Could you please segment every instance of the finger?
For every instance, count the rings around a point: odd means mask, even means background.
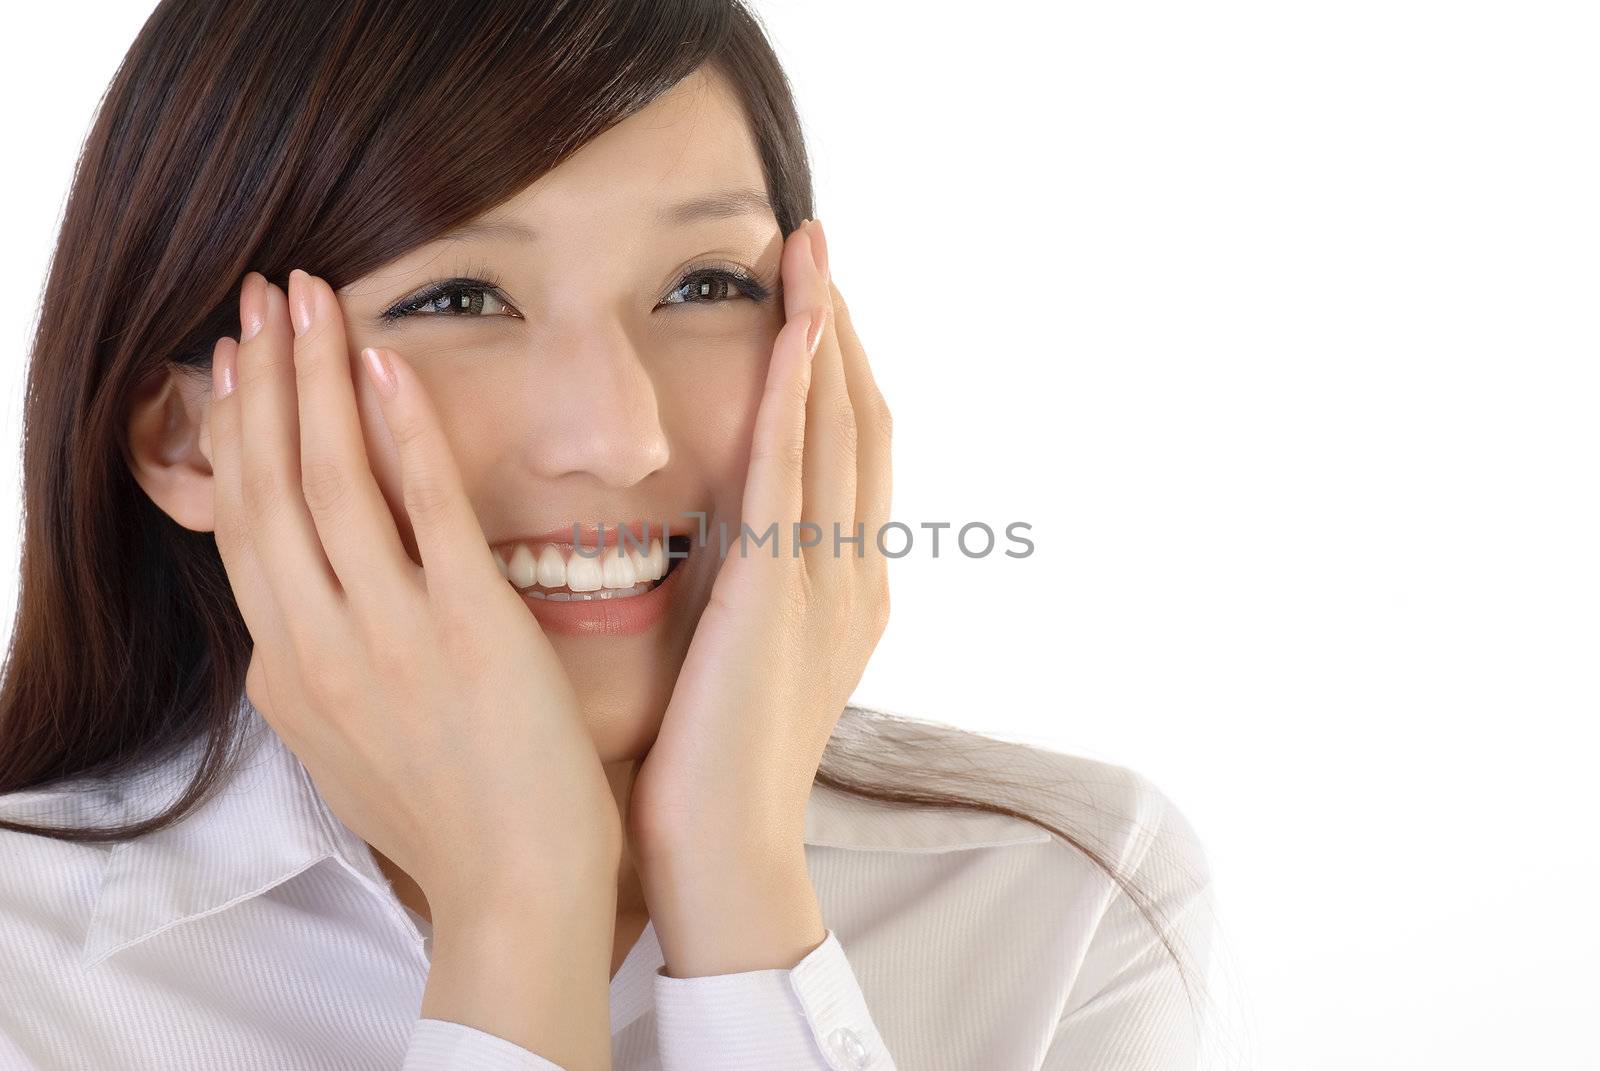
[[[327,637],[343,620],[343,597],[302,493],[299,454],[299,418],[295,392],[292,333],[285,294],[258,273],[250,272],[241,295],[242,315],[248,318],[260,311],[259,331],[241,342],[238,355],[237,390],[241,517],[248,524],[250,546],[284,616],[284,628],[296,652],[314,649],[318,636]]]
[[[243,512],[240,473],[239,401],[237,391],[222,395],[225,379],[236,380],[239,343],[226,335],[214,345],[212,361],[213,395],[209,419],[212,457],[213,513],[213,535],[238,607],[253,639],[259,644],[271,637],[281,637],[281,612],[252,547],[249,524]]]
[[[213,533],[236,603],[253,643],[244,690],[251,702],[286,739],[297,739],[297,727],[283,719],[282,714],[293,706],[281,707],[268,701],[265,682],[268,661],[273,661],[272,674],[277,680],[294,680],[295,666],[285,658],[293,652],[281,609],[254,549],[242,501],[240,476],[241,458],[239,394],[228,387],[225,380],[236,386],[239,343],[226,335],[214,345],[212,361],[213,395],[209,417],[214,508]]]
[[[391,603],[397,582],[421,583],[416,568],[404,548],[391,513],[371,469],[360,426],[343,314],[335,293],[324,279],[297,269],[291,272],[289,302],[295,324],[294,354],[300,433],[300,464],[304,496],[326,555],[350,603],[373,613]]]
[[[848,393],[836,331],[831,287],[828,280],[825,237],[819,222],[813,219],[804,226],[818,264],[802,283],[808,307],[827,309],[821,340],[812,361],[812,380],[807,405],[807,424],[804,465],[802,515],[822,528],[823,540],[806,555],[813,575],[836,575],[839,571],[827,567],[841,559],[864,556],[864,542],[845,542],[856,538],[856,452],[857,424]]]
[[[855,512],[857,519],[863,522],[869,541],[875,540],[877,532],[890,518],[892,491],[892,415],[875,380],[863,346],[854,328],[847,305],[837,285],[830,282],[833,298],[834,319],[844,375],[857,422],[857,486]]]
[[[794,523],[800,519],[802,466],[804,456],[806,400],[810,385],[811,361],[805,338],[811,319],[808,311],[792,314],[777,335],[752,435],[751,453],[741,508],[743,522],[759,537],[772,523],[777,525],[777,555],[793,559]],[[801,238],[784,255],[808,256]]]
[[[390,348],[366,348],[360,358],[378,393],[381,410],[398,452],[403,502],[422,561],[422,579],[431,598],[460,599],[480,604],[485,590],[507,584],[495,564],[484,533],[464,489],[464,483],[438,414],[414,369]]]

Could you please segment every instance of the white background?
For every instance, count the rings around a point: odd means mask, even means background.
[[[896,418],[896,519],[1033,525],[1030,558],[912,554],[893,566],[894,616],[856,699],[896,711],[1134,766],[1176,799],[1208,845],[1227,926],[1219,987],[1240,1001],[1233,1056],[1265,1069],[1593,1067],[1600,873],[1593,749],[1600,639],[1600,361],[1600,21],[1592,4],[1440,2],[1045,4],[760,2],[801,101],[834,268]],[[76,1],[11,10],[2,61],[11,165],[5,171],[4,436],[17,442],[26,347],[73,159],[104,86],[152,4]],[[14,515],[4,525],[12,606],[17,540]],[[6,504],[18,501],[16,464],[0,466]]]

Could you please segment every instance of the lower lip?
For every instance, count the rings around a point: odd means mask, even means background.
[[[687,562],[686,558],[673,559],[671,569],[656,586],[643,594],[624,598],[558,601],[538,598],[518,592],[545,632],[564,635],[605,636],[634,635],[646,631],[662,620],[676,586],[675,581]]]

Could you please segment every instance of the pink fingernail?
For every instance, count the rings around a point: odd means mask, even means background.
[[[247,342],[260,332],[264,324],[267,300],[265,278],[259,272],[250,271],[242,282],[240,298],[241,326],[240,341]]]
[[[368,346],[361,351],[361,355],[375,386],[384,398],[394,398],[398,388],[397,380],[385,351]]]
[[[825,280],[829,279],[827,242],[821,221],[813,218],[810,222],[810,236],[814,262],[819,273]]]
[[[313,304],[315,297],[311,289],[311,282],[309,274],[300,269],[293,269],[289,279],[289,296],[295,333],[300,336],[310,330],[313,317]]]
[[[826,323],[827,312],[825,308],[820,308],[810,314],[811,319],[807,334],[806,343],[809,357],[815,358]]]
[[[212,367],[214,395],[219,400],[228,396],[235,388],[235,360],[237,352],[237,343],[225,336],[214,348]]]

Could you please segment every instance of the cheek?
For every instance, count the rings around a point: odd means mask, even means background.
[[[769,368],[771,340],[764,328],[742,339],[700,340],[684,352],[659,355],[651,370],[660,416],[674,449],[674,464],[693,467],[724,509],[735,509],[742,496],[755,422]],[[429,377],[426,366],[416,366],[439,417],[468,491],[477,486],[475,474],[491,466],[488,457],[474,457],[474,451],[493,451],[481,435],[463,440],[457,433],[461,428],[484,426],[484,398],[495,396],[488,384],[475,385],[466,377]],[[363,378],[356,379],[356,399],[370,466],[406,547],[414,560],[419,556],[404,508],[399,458],[373,386]]]
[[[668,424],[670,441],[702,472],[720,502],[735,501],[742,493],[756,417],[764,388],[768,364],[764,351],[758,359],[752,352],[741,355],[740,359],[704,362],[691,371],[660,377],[660,395]]]
[[[414,561],[421,564],[412,529],[404,507],[402,474],[398,452],[372,385],[364,379],[357,381],[356,400],[369,466],[389,509],[403,544]],[[474,461],[470,455],[464,455],[456,433],[459,428],[471,425],[469,409],[472,403],[471,393],[430,379],[426,371],[418,370],[433,407],[443,425],[446,437],[469,494],[473,485]]]

